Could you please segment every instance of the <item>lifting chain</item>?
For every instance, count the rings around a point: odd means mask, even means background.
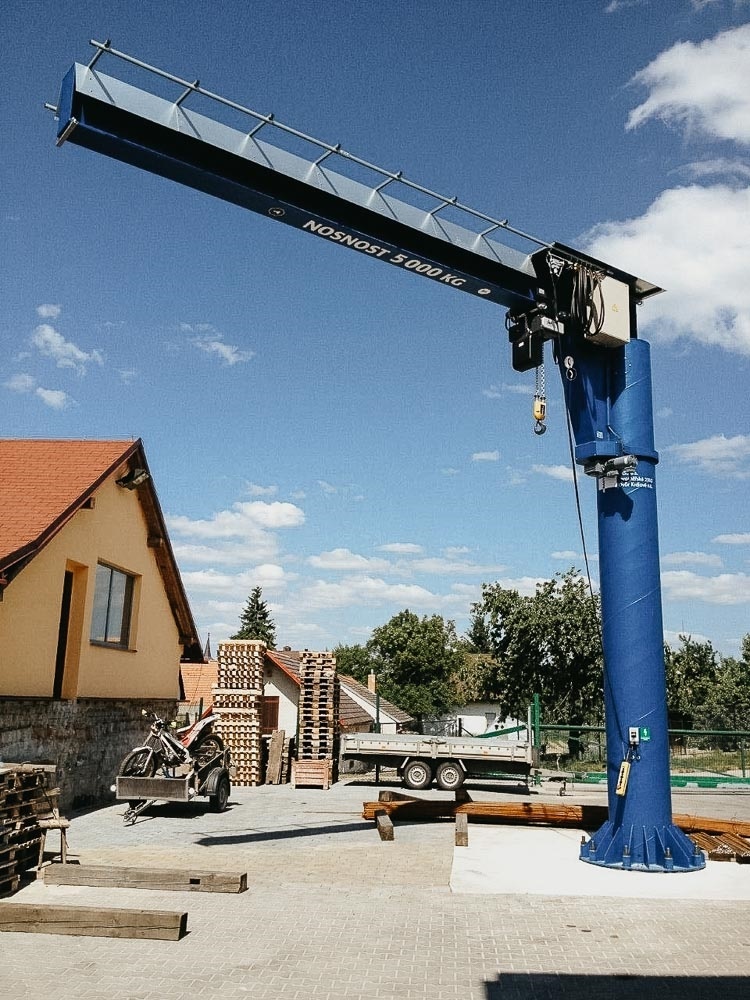
[[[544,422],[546,418],[546,398],[545,375],[544,363],[535,368],[535,388],[533,406],[533,414],[535,422],[534,431],[535,435],[541,435],[545,433],[547,428]]]

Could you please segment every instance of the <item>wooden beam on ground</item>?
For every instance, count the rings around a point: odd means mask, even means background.
[[[394,828],[393,823],[389,815],[385,811],[381,811],[375,814],[376,827],[380,837],[381,841],[394,841]]]
[[[467,813],[456,813],[455,838],[455,847],[469,847],[468,824],[468,817]]]
[[[394,818],[406,820],[426,820],[451,817],[464,813],[473,820],[485,820],[503,823],[538,824],[589,829],[597,829],[608,819],[607,805],[563,804],[548,802],[483,802],[391,797],[399,793],[387,792],[389,798],[376,802],[363,802],[363,818],[373,820],[377,811],[384,811]],[[686,833],[699,832],[714,834],[733,834],[739,837],[750,838],[750,822],[675,814],[672,822]]]
[[[451,817],[464,813],[473,820],[492,820],[505,823],[539,824],[591,828],[599,827],[607,818],[607,807],[595,805],[564,805],[555,803],[459,802],[448,800],[437,800],[414,799],[403,801],[381,802],[363,802],[363,819],[374,819],[376,810],[385,810],[392,818],[415,820],[425,820]]]
[[[379,792],[378,802],[384,802],[407,801],[415,801],[419,799],[412,794],[404,793],[389,789],[384,789]]]
[[[157,910],[87,907],[40,904],[3,903],[0,907],[0,931],[124,938],[179,940],[187,933],[187,913]]]
[[[675,814],[672,821],[685,832],[688,833],[700,831],[719,834],[724,833],[730,833],[742,837],[750,837],[750,822],[737,820],[726,820],[700,816],[692,816],[685,814]]]
[[[103,865],[53,864],[43,868],[44,883],[51,885],[79,885],[121,888],[238,893],[247,891],[247,874],[231,872],[130,867],[118,867]]]

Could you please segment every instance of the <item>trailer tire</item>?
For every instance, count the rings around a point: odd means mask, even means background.
[[[415,790],[420,790],[428,788],[432,784],[433,776],[432,767],[426,761],[420,760],[412,760],[404,767],[403,774],[403,782],[406,787]]]
[[[460,765],[454,761],[444,761],[438,766],[436,774],[436,780],[439,787],[444,790],[449,791],[454,791],[458,789],[463,785],[465,778],[465,774]]]
[[[219,778],[215,792],[210,798],[210,807],[213,812],[223,812],[227,809],[231,788],[229,778],[225,772]]]

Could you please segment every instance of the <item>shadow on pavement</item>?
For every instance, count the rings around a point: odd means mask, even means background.
[[[200,838],[195,842],[199,845],[208,846],[247,844],[255,842],[280,840],[368,830],[373,831],[373,823],[364,820],[355,823],[309,826],[290,829],[269,830],[228,835],[208,836]]]
[[[591,975],[576,975],[541,973],[509,973],[500,975],[494,980],[485,982],[486,1000],[566,1000],[688,1000],[708,1000],[714,996],[723,1000],[748,1000],[748,978],[730,976],[707,977],[643,976],[635,974]]]

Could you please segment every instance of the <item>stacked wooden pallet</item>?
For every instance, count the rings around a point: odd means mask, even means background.
[[[252,786],[260,784],[262,780],[261,708],[262,699],[265,644],[259,641],[237,640],[228,640],[219,644],[217,655],[218,666],[217,683],[212,689],[214,710],[219,718],[215,728],[231,752],[231,758],[236,770],[233,782],[237,785]]]
[[[23,873],[38,864],[42,834],[38,820],[39,815],[49,811],[51,794],[46,787],[46,772],[51,769],[45,766],[21,765],[0,765],[0,896],[7,896],[16,891]]]
[[[305,651],[300,656],[300,692],[297,759],[293,768],[292,779],[293,784],[313,785],[328,788],[334,777],[335,744],[339,707],[339,684],[334,656],[327,652],[318,653]]]

